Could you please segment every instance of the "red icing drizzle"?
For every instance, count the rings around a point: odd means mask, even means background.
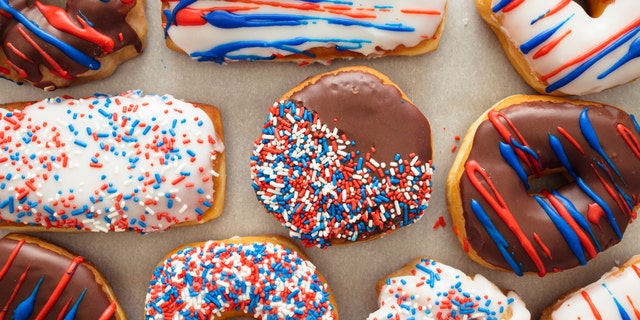
[[[602,318],[597,308],[586,291],[583,290],[582,292],[581,290],[581,294],[590,307],[591,310],[594,316],[597,320],[602,320]]]
[[[537,233],[535,233],[534,231],[533,236],[534,239],[541,248],[545,254],[549,259],[549,260],[553,260],[552,254],[548,247],[547,247]]]
[[[545,18],[553,15],[560,11],[574,0],[561,0],[557,5],[546,13],[539,19],[543,19]]]
[[[10,268],[12,264],[19,252],[22,247],[26,241],[22,238],[16,245],[14,249],[8,258],[8,259],[3,267],[0,271],[0,280],[2,280]]]
[[[581,154],[584,154],[584,150],[574,137],[569,134],[565,129],[561,127],[557,127],[557,131],[565,137]]]
[[[633,134],[631,130],[629,129],[624,125],[620,123],[618,124],[617,124],[616,128],[618,132],[622,138],[627,144],[636,157],[640,159],[640,144]]]
[[[529,146],[525,139],[512,122],[501,113],[493,110],[488,113],[488,118],[506,143],[511,143],[511,140],[517,138],[518,142],[525,147]],[[534,172],[535,172],[537,177],[542,177],[542,164],[532,156],[517,148],[514,148],[514,151],[519,158],[524,161],[527,166]],[[507,125],[503,124],[502,119]]]
[[[599,221],[605,214],[604,210],[596,203],[588,204],[587,217],[589,221],[589,222],[595,225],[596,225],[601,229]]]
[[[625,214],[633,219],[634,214],[631,208],[628,207],[626,201],[625,202],[622,194],[621,194],[605,181],[605,180],[594,165],[591,165],[596,175],[607,192],[610,196],[616,203],[621,210]]]
[[[78,256],[72,260],[58,283],[57,287],[55,288],[50,297],[40,312],[35,318],[35,320],[43,320],[58,300],[80,264],[84,261],[84,257]]]
[[[39,0],[34,3],[47,21],[55,28],[59,30],[73,35],[79,38],[90,42],[100,46],[105,54],[114,50],[114,41],[110,38],[94,29],[81,17],[77,16],[78,21],[81,25],[81,28],[74,24],[66,11],[59,7],[42,4]]]
[[[588,237],[562,204],[554,195],[546,191],[543,191],[543,194],[549,201],[564,220],[568,223],[571,228],[576,234],[582,245],[586,250],[590,257],[593,258],[598,254],[596,249]]]
[[[465,172],[470,181],[477,190],[516,237],[522,247],[527,253],[536,266],[540,276],[544,276],[546,272],[544,265],[530,240],[524,233],[504,200],[482,167],[474,160],[470,160],[465,165]],[[479,174],[491,190],[489,191],[478,177],[477,174]]]
[[[69,79],[70,78],[67,71],[65,70],[44,50],[24,31],[22,27],[18,27],[19,32],[27,42],[33,46],[50,65],[55,73],[56,73],[61,77]],[[24,77],[26,77],[26,73],[25,75]]]
[[[506,13],[516,8],[524,2],[524,0],[516,0],[514,1],[513,1],[506,6],[504,7],[502,11]]]
[[[23,273],[18,280],[15,287],[7,303],[4,307],[0,312],[0,320],[5,319],[6,315],[9,310],[9,307],[14,300],[18,293],[24,281],[26,280],[30,266],[27,266],[27,267]]]
[[[547,44],[541,47],[532,57],[534,60],[544,56],[550,52],[563,40],[570,34],[572,30],[567,30],[564,34],[557,38],[552,40]]]

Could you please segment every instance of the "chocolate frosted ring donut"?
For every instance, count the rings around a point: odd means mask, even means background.
[[[538,96],[514,96],[501,101],[483,115],[469,129],[449,174],[447,182],[447,202],[458,238],[471,258],[488,267],[505,270],[511,270],[520,275],[526,272],[537,272],[539,276],[585,264],[600,252],[619,242],[629,222],[635,217],[640,189],[640,141],[639,127],[633,117],[618,108],[596,103]],[[549,187],[551,177],[561,177],[559,186]],[[535,186],[537,182],[543,186],[537,190]]]

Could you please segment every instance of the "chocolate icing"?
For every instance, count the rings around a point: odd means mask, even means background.
[[[600,216],[595,225],[592,219],[588,224],[603,251],[621,240],[613,228],[616,224],[622,233],[636,213],[623,212],[620,206],[605,189],[595,172],[601,175],[608,186],[618,187],[628,196],[631,207],[637,204],[640,190],[640,161],[615,128],[620,123],[632,131],[635,139],[640,139],[634,123],[627,113],[611,106],[577,105],[537,101],[514,105],[500,110],[513,124],[536,153],[544,169],[559,169],[564,167],[551,149],[549,133],[558,138],[567,154],[573,170],[611,209],[615,223],[611,223],[606,216]],[[466,161],[475,160],[484,170],[516,218],[517,224],[531,243],[544,264],[545,270],[538,270],[527,252],[522,248],[514,235],[470,181],[466,173],[462,175],[460,183],[467,239],[469,246],[478,252],[479,256],[492,265],[507,269],[512,269],[503,256],[483,225],[476,217],[470,205],[472,198],[479,202],[508,244],[507,251],[521,267],[523,272],[536,272],[542,274],[574,267],[581,264],[560,231],[530,193],[526,189],[514,170],[504,159],[499,150],[499,142],[503,140],[490,120],[485,120],[478,128],[473,141],[473,146]],[[561,195],[569,199],[589,222],[588,209],[595,202],[571,180],[556,190]],[[603,158],[590,145],[579,125],[579,117],[585,108],[596,135],[604,151],[621,174],[621,178],[617,176]],[[584,154],[558,131],[558,127],[565,129],[584,150]],[[545,254],[543,248],[532,238],[535,232],[550,251],[552,259]],[[530,181],[534,172],[523,164]],[[585,253],[587,261],[591,257]],[[607,168],[607,173],[601,168]]]
[[[30,296],[41,277],[45,277],[37,294],[33,311],[30,318],[35,317],[47,302],[71,262],[69,258],[40,246],[27,240],[20,249],[15,259],[11,264],[6,275],[0,279],[0,308],[6,307],[18,280],[29,265],[28,274],[7,312],[6,316],[7,320],[12,317],[17,306]],[[75,271],[70,281],[49,313],[47,318],[56,318],[67,302],[71,301],[69,308],[75,304],[84,289],[87,289],[84,298],[80,303],[75,319],[98,319],[111,303],[101,286],[97,283],[93,273],[82,263]],[[0,239],[0,269],[6,265],[10,255],[19,242],[18,240],[6,238]]]
[[[142,41],[134,30],[126,21],[127,16],[136,3],[136,0],[70,0],[67,4],[66,12],[62,11],[77,29],[85,31],[89,29],[95,29],[102,39],[94,43],[53,27],[46,18],[62,21],[55,14],[42,12],[41,8],[50,8],[54,6],[37,1],[35,5],[29,5],[27,0],[2,0],[22,14],[25,18],[34,22],[46,33],[92,58],[98,59],[132,44],[138,52],[142,52]],[[21,76],[38,87],[44,88],[52,85],[51,81],[43,81],[43,76],[39,67],[43,66],[62,78],[73,78],[91,69],[76,60],[73,56],[65,54],[58,48],[44,40],[23,24],[16,19],[0,15],[0,27],[2,38],[2,48],[11,64],[4,65],[7,69],[16,70],[23,70]],[[112,46],[101,46],[96,43],[104,43],[104,37],[113,40]],[[50,60],[55,61],[66,74],[60,75]],[[82,26],[80,22],[86,22],[89,26]],[[45,52],[44,55],[36,46]],[[51,56],[49,60],[45,55]],[[25,36],[20,31],[24,32]]]
[[[292,95],[291,100],[317,113],[323,123],[329,125],[334,124],[339,130],[340,134],[344,134],[356,144],[351,151],[360,151],[361,155],[371,152],[371,147],[375,147],[375,152],[371,155],[379,162],[392,162],[397,153],[404,157],[414,152],[424,162],[432,159],[432,147],[430,125],[424,115],[410,101],[403,99],[400,91],[394,86],[385,84],[377,77],[369,73],[359,72],[341,72],[337,75],[325,75],[318,82],[308,86]]]

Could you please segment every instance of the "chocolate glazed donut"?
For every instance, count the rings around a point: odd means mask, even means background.
[[[94,267],[86,262],[82,257],[73,255],[58,247],[33,237],[15,234],[10,234],[0,240],[0,319],[48,319],[52,318],[65,319],[127,319],[110,289]]]
[[[112,73],[118,64],[142,52],[147,25],[144,16],[144,0],[69,0],[65,9],[36,0],[33,4],[26,0],[0,0],[0,23],[2,52],[0,52],[0,76],[17,81],[27,81],[37,87],[52,90],[78,82],[100,78]]]
[[[537,96],[514,96],[503,100],[483,115],[468,131],[447,180],[447,202],[459,240],[471,258],[490,268],[513,271],[519,275],[530,272],[543,275],[585,264],[599,253],[620,241],[627,226],[636,216],[640,186],[640,136],[637,123],[632,116],[615,107],[589,102]],[[537,180],[548,185],[551,174],[564,176],[565,181],[557,188],[544,187],[536,190],[530,186]]]

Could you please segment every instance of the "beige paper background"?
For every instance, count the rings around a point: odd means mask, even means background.
[[[108,280],[131,319],[143,319],[146,288],[154,267],[169,250],[188,242],[227,238],[236,235],[257,235],[267,233],[288,234],[258,203],[250,186],[249,159],[253,143],[266,117],[266,108],[282,94],[308,76],[349,65],[366,65],[382,71],[397,83],[430,120],[434,136],[436,173],[433,182],[434,190],[430,206],[420,221],[379,240],[324,250],[313,248],[304,250],[328,280],[337,298],[341,319],[363,319],[377,307],[376,281],[418,256],[427,255],[471,274],[481,273],[501,286],[517,290],[531,310],[534,319],[538,318],[541,310],[566,290],[592,282],[614,265],[640,252],[638,223],[632,224],[627,231],[622,243],[601,254],[586,266],[540,278],[535,275],[518,277],[513,274],[487,270],[469,260],[454,238],[444,199],[444,182],[454,155],[451,148],[460,144],[454,136],[462,136],[475,118],[500,99],[513,94],[534,93],[520,78],[508,62],[497,40],[478,15],[472,0],[449,0],[445,32],[438,50],[425,56],[343,61],[335,61],[331,66],[315,65],[301,67],[288,63],[239,63],[224,65],[198,63],[165,47],[160,22],[160,0],[150,0],[147,4],[149,28],[146,51],[139,57],[121,66],[112,77],[100,81],[47,93],[28,86],[18,86],[6,81],[0,82],[0,103],[39,99],[58,95],[87,96],[97,92],[113,94],[131,89],[142,89],[145,93],[171,94],[178,98],[217,105],[221,109],[225,127],[228,167],[228,184],[226,206],[221,218],[203,225],[174,229],[167,232],[143,235],[129,233],[111,234],[88,234],[36,233],[41,237],[63,246],[93,261]],[[632,113],[640,114],[640,81],[581,98],[621,106]],[[443,215],[448,226],[434,230],[434,223]],[[0,230],[0,237],[8,232]]]

